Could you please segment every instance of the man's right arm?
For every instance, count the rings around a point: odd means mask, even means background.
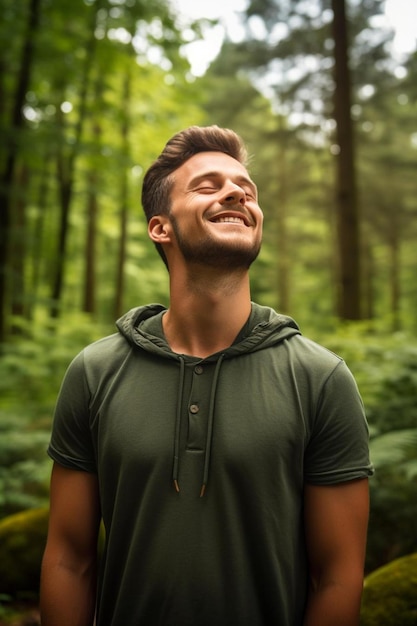
[[[50,512],[48,536],[42,564],[40,604],[42,626],[92,626],[94,621],[96,594],[97,564],[97,540],[100,521],[100,509],[97,476],[91,473],[67,469],[55,463],[52,472],[50,496]]]

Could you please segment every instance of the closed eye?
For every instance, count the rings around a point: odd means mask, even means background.
[[[246,198],[250,200],[255,200],[257,199],[256,195],[253,190],[254,189],[248,188],[243,188]]]
[[[216,187],[212,186],[201,186],[203,187],[198,187],[197,190],[198,192],[209,193],[214,192],[216,191]]]

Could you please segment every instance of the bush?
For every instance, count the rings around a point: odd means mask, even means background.
[[[343,325],[338,332],[326,337],[319,338],[320,342],[344,357],[356,379],[363,397],[371,432],[371,458],[375,467],[375,476],[370,480],[371,504],[366,565],[366,573],[370,572],[397,558],[415,552],[417,548],[417,536],[415,532],[415,521],[417,513],[417,501],[414,495],[417,475],[417,344],[415,338],[401,333],[388,334],[375,332],[367,323]]]
[[[22,512],[6,517],[0,521],[0,595],[9,595],[15,597],[24,597],[38,594],[40,578],[40,568],[47,535],[48,519],[48,508],[41,508]]]
[[[0,410],[0,519],[27,509],[43,507],[47,505],[48,498],[51,461],[47,455],[46,451],[50,436],[49,431],[38,429],[30,424],[30,420],[13,413],[7,413]]]
[[[417,626],[417,553],[395,560],[371,573],[365,580],[360,626]]]

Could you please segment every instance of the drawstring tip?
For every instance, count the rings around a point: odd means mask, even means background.
[[[200,494],[200,498],[204,496],[206,488],[206,484],[203,483],[201,487]]]
[[[179,485],[177,480],[175,478],[174,480],[174,486],[177,493],[181,492],[180,491]]]

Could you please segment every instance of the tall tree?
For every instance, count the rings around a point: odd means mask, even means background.
[[[19,150],[19,143],[18,139],[25,122],[23,112],[23,107],[27,90],[30,82],[34,53],[36,35],[40,19],[40,0],[30,0],[27,9],[27,20],[25,36],[22,45],[20,59],[11,109],[11,119],[7,137],[5,157],[2,161],[2,168],[0,183],[0,343],[5,339],[6,325],[7,279],[7,275],[10,246],[9,248],[12,220],[13,186]],[[5,66],[3,59],[0,64]]]
[[[361,281],[360,258],[360,228],[355,163],[354,140],[354,133],[351,112],[352,105],[351,88],[351,76],[349,64],[349,53],[348,26],[346,14],[345,0],[332,0],[334,53],[334,76],[335,80],[334,99],[334,118],[336,122],[336,132],[338,151],[336,158],[337,181],[336,186],[336,204],[338,228],[340,275],[339,318],[347,320],[357,320],[361,318]]]
[[[64,284],[64,276],[70,221],[70,211],[73,192],[76,161],[79,154],[83,131],[87,116],[87,100],[91,82],[91,70],[93,65],[97,43],[96,30],[98,13],[106,0],[97,0],[91,8],[90,20],[85,45],[84,59],[81,71],[79,101],[73,141],[67,149],[61,144],[58,156],[57,167],[57,178],[59,190],[60,206],[59,233],[57,243],[54,279],[53,280],[51,295],[52,304],[51,309],[51,317],[53,318],[59,315],[61,297]],[[64,118],[61,110],[60,118],[62,131],[64,131]]]
[[[85,259],[84,289],[82,310],[87,313],[95,313],[96,305],[96,264],[97,242],[97,227],[99,207],[98,193],[99,183],[99,171],[93,166],[88,170],[87,181],[88,188],[87,193],[86,220]],[[96,145],[100,146],[101,126],[98,120],[93,122],[93,135],[96,141]],[[95,94],[99,97],[99,92]]]
[[[120,178],[120,189],[119,230],[119,241],[117,258],[116,263],[116,270],[114,310],[114,317],[117,319],[122,314],[123,308],[123,298],[125,287],[125,266],[127,255],[127,236],[128,214],[128,183],[127,166],[130,154],[129,137],[132,79],[130,68],[127,68],[123,80],[123,101],[124,105],[121,122],[121,128],[122,156],[125,163],[125,166]]]

